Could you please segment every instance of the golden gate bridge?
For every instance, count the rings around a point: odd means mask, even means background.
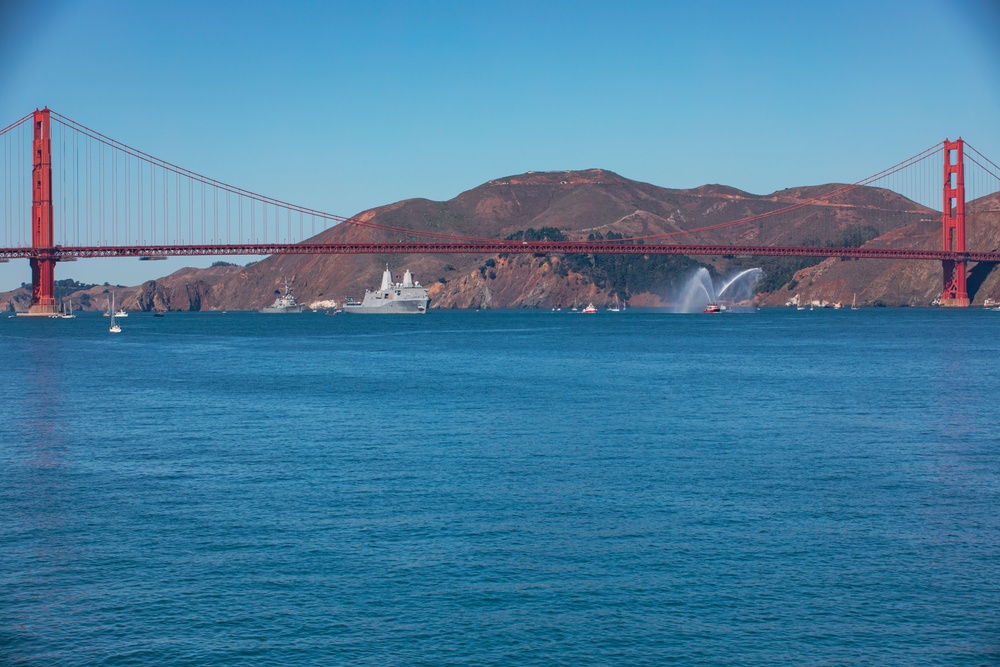
[[[785,256],[863,258],[940,261],[942,266],[942,306],[969,306],[966,283],[968,262],[1000,262],[998,248],[967,248],[967,188],[978,198],[1000,191],[1000,168],[961,139],[947,140],[860,181],[831,188],[817,196],[802,199],[773,196],[770,210],[688,229],[611,240],[533,241],[487,238],[411,229],[327,213],[233,186],[159,159],[45,108],[30,113],[0,130],[4,150],[0,207],[5,219],[0,260],[29,259],[32,275],[31,315],[55,314],[55,267],[58,262],[84,258],[129,257],[147,260],[178,256],[218,256],[292,254],[483,253]],[[817,206],[843,206],[844,195],[863,187],[882,188],[908,197],[917,211],[934,211],[941,219],[941,249],[881,247],[873,243],[830,245],[758,243],[754,240],[781,238],[774,228],[809,215]],[[353,242],[320,242],[314,237],[339,223],[370,229],[396,238],[389,241]],[[730,233],[729,243],[682,243],[708,233]]]

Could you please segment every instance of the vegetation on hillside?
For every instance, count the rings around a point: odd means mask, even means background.
[[[693,271],[704,265],[686,256],[678,255],[652,255],[632,254],[610,255],[568,254],[562,257],[557,270],[560,276],[568,276],[570,272],[580,273],[594,283],[598,288],[617,295],[622,299],[627,299],[632,294],[643,292],[665,295],[677,289]],[[540,241],[561,241],[567,238],[558,228],[545,227],[537,230],[531,228],[519,231],[505,237],[509,240]],[[588,240],[619,240],[624,238],[622,234],[610,232],[603,236],[600,232],[589,235]]]
[[[97,286],[96,284],[87,284],[71,279],[54,280],[54,296],[57,302],[76,292],[90,289]],[[30,292],[32,288],[31,282],[23,282],[20,286]]]

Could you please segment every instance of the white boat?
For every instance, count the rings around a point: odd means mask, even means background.
[[[109,333],[120,333],[122,330],[121,326],[115,321],[116,315],[114,308],[114,295],[112,292],[112,296],[109,307],[109,314],[110,320]]]
[[[128,317],[128,315],[127,310],[126,312],[124,308],[120,308],[113,314],[118,318],[124,318]]]
[[[856,304],[856,294],[855,292],[853,298],[852,303],[851,310],[857,310],[858,308]]]
[[[619,302],[617,292],[615,295],[615,305],[609,308],[608,309],[609,312],[620,312]]]

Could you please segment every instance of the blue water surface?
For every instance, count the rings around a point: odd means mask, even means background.
[[[1000,314],[981,310],[842,310],[695,315],[632,311],[587,315],[549,311],[438,312],[422,316],[208,314],[130,315],[120,336],[107,333],[107,319],[87,313],[74,320],[0,320],[0,665],[1000,665]]]

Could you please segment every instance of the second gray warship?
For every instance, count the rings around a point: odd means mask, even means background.
[[[358,302],[352,299],[347,299],[343,308],[343,313],[376,314],[423,314],[427,312],[430,300],[426,288],[422,287],[419,282],[414,281],[410,271],[406,270],[401,283],[393,283],[391,272],[387,266],[383,274],[381,286],[376,291],[367,290],[362,301]]]
[[[303,306],[297,302],[295,298],[291,293],[291,287],[286,279],[284,282],[284,293],[282,296],[276,289],[275,293],[279,295],[271,306],[261,308],[258,312],[265,313],[301,313],[303,310]]]

